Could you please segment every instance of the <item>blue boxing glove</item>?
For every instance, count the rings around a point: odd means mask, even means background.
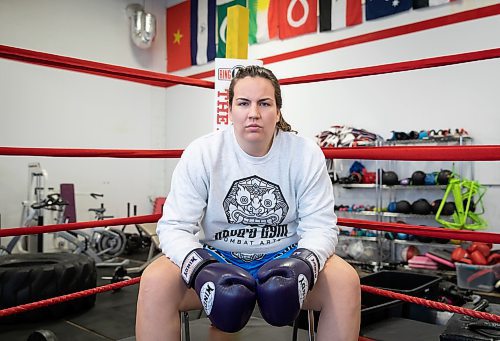
[[[319,259],[314,253],[306,249],[302,248],[297,250],[288,258],[278,259],[270,261],[261,267],[257,274],[257,299],[263,318],[270,324],[274,326],[284,326],[293,322],[298,316],[303,303],[307,294],[313,287],[319,272]]]
[[[190,288],[194,288],[198,295],[205,311],[210,320],[215,327],[222,331],[231,333],[239,331],[246,325],[250,318],[254,309],[256,302],[256,287],[255,280],[250,273],[232,264],[219,263],[207,250],[201,249],[195,249],[188,254],[184,260],[181,269],[181,274],[184,281]]]

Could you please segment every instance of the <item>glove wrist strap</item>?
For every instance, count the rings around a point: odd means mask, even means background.
[[[183,280],[189,288],[193,288],[195,278],[201,269],[205,266],[211,263],[218,262],[207,250],[200,248],[191,251],[185,258],[182,264],[181,271],[181,276]]]
[[[316,282],[319,273],[319,269],[320,265],[318,256],[316,254],[309,250],[304,248],[299,248],[289,257],[294,258],[295,258],[303,260],[309,267],[313,276],[313,280],[311,282],[309,286],[309,290],[311,290]]]

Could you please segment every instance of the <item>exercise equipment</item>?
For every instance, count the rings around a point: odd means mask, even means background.
[[[488,224],[485,219],[480,216],[484,213],[484,207],[482,201],[483,197],[487,189],[476,181],[466,179],[462,179],[453,173],[449,180],[445,193],[436,214],[435,220],[445,227],[453,229],[463,229],[476,230],[486,228]],[[441,218],[442,212],[444,208],[446,200],[451,193],[453,197],[455,205],[455,210],[451,217],[452,217],[452,221],[448,221]],[[480,212],[475,212],[470,208],[473,207],[475,211],[480,207]]]
[[[431,209],[432,209],[431,205],[427,200],[422,198],[417,200],[412,203],[411,208],[411,212],[414,214],[423,215],[427,215],[431,213]]]
[[[57,341],[58,339],[55,333],[50,330],[44,329],[40,329],[31,333],[28,337],[27,341]]]
[[[400,213],[407,214],[411,213],[411,204],[406,200],[401,200],[397,202],[396,203],[395,208],[395,212]]]
[[[382,169],[382,175],[381,177],[383,186],[384,185],[391,186],[398,185],[399,183],[398,175],[393,171],[383,171]]]
[[[32,254],[23,254],[7,255],[0,257],[0,302],[2,302],[2,308],[12,307],[45,299],[93,288],[97,286],[97,273],[94,260],[87,256],[82,254],[56,253],[40,253]],[[68,314],[87,309],[94,306],[96,298],[95,294],[53,305],[48,306],[0,318],[0,324],[6,324],[18,322],[33,322],[51,318],[59,318]]]
[[[437,184],[442,185],[448,185],[449,181],[449,179],[452,175],[452,172],[449,170],[445,169],[440,171],[437,176],[436,179]]]
[[[416,170],[418,171],[413,172],[411,178],[411,185],[417,186],[424,185],[425,185],[425,181],[426,173],[422,172],[424,171]]]

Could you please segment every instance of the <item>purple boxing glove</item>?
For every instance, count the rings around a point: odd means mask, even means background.
[[[288,258],[278,259],[270,261],[260,268],[257,275],[257,299],[263,318],[270,324],[274,326],[284,326],[290,324],[297,318],[308,291],[312,289],[319,273],[319,259],[314,253],[306,249],[298,249]]]
[[[181,274],[183,279],[188,286],[194,288],[200,298],[201,302],[206,313],[213,325],[222,331],[231,333],[239,331],[246,325],[250,318],[254,309],[256,302],[256,288],[255,279],[246,271],[232,264],[219,263],[207,250],[201,249],[195,249],[186,256],[181,268]]]

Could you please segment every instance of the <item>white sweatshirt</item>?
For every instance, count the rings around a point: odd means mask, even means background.
[[[158,221],[157,232],[163,253],[179,266],[190,251],[206,244],[222,250],[247,254],[259,254],[276,252],[298,241],[298,248],[306,248],[318,255],[321,271],[326,260],[334,253],[338,238],[337,220],[334,211],[333,189],[326,168],[324,154],[314,142],[288,132],[279,131],[275,137],[270,151],[264,157],[254,157],[247,154],[241,149],[234,135],[235,130],[231,127],[225,130],[209,134],[193,141],[185,150],[172,175],[171,190],[164,205],[162,218]]]

